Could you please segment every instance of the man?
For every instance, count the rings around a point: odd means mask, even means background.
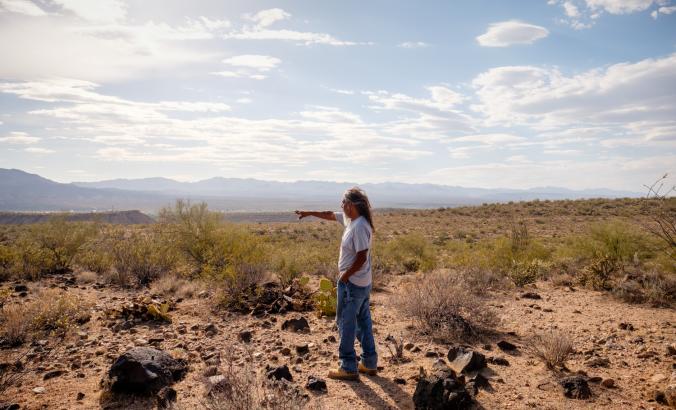
[[[322,211],[295,211],[299,219],[312,216],[341,223],[345,228],[341,242],[339,261],[339,277],[337,285],[337,306],[336,319],[340,337],[339,354],[340,363],[338,369],[329,371],[328,378],[340,380],[358,380],[359,372],[374,376],[377,372],[377,354],[373,336],[370,309],[370,293],[372,286],[371,258],[372,236],[374,229],[370,203],[365,193],[357,187],[346,190],[341,204],[342,212]],[[355,338],[359,340],[362,348],[361,361],[357,364],[354,346]]]

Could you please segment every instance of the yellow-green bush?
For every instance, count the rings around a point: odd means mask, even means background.
[[[633,262],[636,256],[639,261],[654,258],[657,252],[653,240],[639,231],[636,226],[630,226],[624,222],[617,220],[592,224],[584,234],[568,238],[565,244],[556,252],[562,256],[570,256],[583,261],[590,261],[600,258],[608,258],[617,263],[624,264]]]
[[[16,252],[14,248],[8,245],[0,244],[0,281],[3,281],[9,279],[12,273],[12,269],[15,263],[16,257]]]
[[[412,232],[398,236],[383,244],[376,242],[373,252],[373,264],[379,270],[398,273],[402,272],[429,271],[434,269],[437,264],[437,260],[436,251],[432,243],[420,233],[416,232]]]
[[[206,203],[192,204],[186,201],[178,200],[173,207],[164,207],[159,214],[159,221],[163,229],[174,241],[176,247],[193,265],[194,269],[199,273],[216,257],[218,236],[218,231],[222,217],[216,213],[209,211]]]
[[[43,268],[46,273],[62,272],[71,270],[73,261],[80,248],[91,238],[95,235],[97,228],[94,224],[81,222],[69,222],[61,217],[59,218],[54,218],[45,223],[34,224],[28,228],[25,234],[25,240],[32,243],[39,248],[45,258]]]
[[[177,263],[177,255],[169,240],[160,235],[156,230],[142,231],[121,229],[111,235],[110,254],[116,271],[116,275],[111,276],[117,284],[124,286],[146,285],[166,273],[171,272]]]

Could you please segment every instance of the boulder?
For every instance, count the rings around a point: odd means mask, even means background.
[[[169,386],[165,386],[156,395],[158,407],[161,409],[170,407],[172,403],[176,401],[177,397],[177,393],[176,390]]]
[[[449,361],[449,367],[457,373],[467,373],[479,371],[487,365],[486,359],[484,355],[480,353],[460,346],[450,347],[447,357]]]
[[[307,389],[323,393],[327,393],[327,386],[326,381],[322,379],[315,376],[309,376],[307,382],[305,386]]]
[[[289,381],[293,381],[293,379],[288,366],[284,365],[274,368],[268,368],[266,375],[268,379],[273,379],[278,380],[285,379]]]
[[[168,352],[148,347],[135,347],[120,356],[113,364],[109,370],[108,374],[113,391],[129,393],[133,392],[140,393],[156,392],[182,378],[187,372],[187,364],[185,360],[173,358]]]
[[[538,300],[542,299],[540,295],[534,292],[526,292],[521,294],[521,298],[528,299]]]
[[[432,375],[426,375],[421,367],[421,373],[417,383],[415,391],[413,395],[413,402],[416,409],[425,410],[432,410],[455,409],[459,410],[472,408],[474,404],[472,397],[466,389],[463,379],[457,377],[456,373],[450,369],[443,371],[439,371]]]
[[[239,332],[239,338],[242,342],[246,343],[250,343],[252,338],[252,331],[248,330],[243,330]]]
[[[503,340],[502,340],[497,343],[498,347],[502,350],[506,352],[513,352],[517,350],[517,346],[507,341]]]
[[[578,375],[576,376],[566,377],[560,380],[559,383],[563,388],[563,392],[565,397],[576,399],[586,399],[590,398],[592,394],[587,382],[587,380],[584,376]]]
[[[295,332],[309,333],[310,331],[309,323],[305,317],[295,318],[289,319],[283,322],[281,326],[282,330],[287,330]]]

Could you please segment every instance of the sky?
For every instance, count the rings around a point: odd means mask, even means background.
[[[61,182],[162,176],[188,182],[219,176],[286,181],[307,180],[426,183],[491,188],[565,187],[574,189],[607,188],[638,191],[666,173],[676,172],[676,0],[590,0],[354,1],[60,0],[0,0],[0,168],[17,168]]]

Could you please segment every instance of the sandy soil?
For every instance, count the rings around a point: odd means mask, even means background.
[[[676,341],[676,316],[672,310],[625,304],[602,293],[575,288],[554,288],[548,283],[539,283],[529,291],[536,291],[543,299],[537,300],[519,298],[520,291],[506,291],[494,295],[488,307],[499,313],[501,322],[494,337],[474,344],[473,348],[489,356],[500,356],[509,360],[510,366],[489,365],[497,374],[490,391],[482,390],[476,398],[485,409],[526,408],[551,409],[634,409],[665,408],[652,400],[654,388],[664,388],[676,364],[674,356],[667,356],[667,345]],[[178,303],[170,324],[139,324],[131,329],[114,332],[100,319],[104,311],[138,295],[134,292],[106,287],[97,290],[91,285],[69,286],[67,291],[95,302],[92,320],[62,342],[48,338],[46,347],[57,346],[57,352],[43,362],[31,361],[31,369],[20,387],[12,387],[1,401],[17,402],[25,409],[97,409],[107,397],[102,397],[100,383],[114,359],[130,347],[146,344],[152,338],[163,338],[153,345],[190,360],[190,373],[176,385],[179,408],[199,408],[204,396],[203,370],[208,366],[203,359],[206,352],[214,352],[223,359],[231,351],[240,366],[250,359],[259,370],[268,365],[288,364],[295,381],[302,387],[310,374],[325,378],[326,372],[337,364],[337,343],[327,340],[330,335],[337,336],[333,320],[316,317],[311,311],[303,314],[310,322],[311,333],[297,334],[279,329],[285,318],[302,316],[298,313],[272,316],[264,319],[229,313],[212,313],[210,299],[195,298]],[[430,369],[437,358],[425,357],[435,351],[445,358],[449,346],[434,343],[424,336],[418,335],[410,322],[393,308],[392,296],[406,276],[398,276],[391,278],[383,290],[372,294],[372,312],[382,371],[375,377],[362,376],[360,382],[338,382],[327,379],[328,393],[322,396],[310,393],[311,403],[326,409],[410,409],[419,368]],[[576,352],[567,363],[572,373],[581,370],[589,375],[614,380],[616,387],[606,388],[598,384],[590,384],[594,397],[587,401],[566,399],[556,381],[556,375],[539,362],[529,350],[533,334],[554,328],[565,332],[573,338]],[[388,334],[400,336],[419,347],[419,352],[404,352],[411,362],[403,364],[390,363],[385,338]],[[500,351],[494,344],[503,338],[519,346],[518,353],[510,355]],[[29,300],[41,286],[62,283],[63,278],[51,278],[38,283],[29,283]],[[125,402],[120,408],[152,408],[152,400],[137,399],[135,403]],[[310,342],[310,355],[300,360],[295,352],[295,345]],[[609,366],[593,368],[586,364],[591,358],[608,358]],[[238,332],[249,329],[254,333],[250,344],[240,342]],[[64,375],[43,381],[44,374],[53,369],[65,369]],[[0,362],[14,357],[18,350],[0,350]],[[210,338],[203,330],[208,322],[216,325],[218,333]],[[293,352],[288,357],[280,352],[286,346]],[[33,393],[34,387],[44,387],[44,393]],[[407,381],[402,385],[394,382],[395,377]],[[630,324],[629,329],[621,329],[620,323]],[[77,400],[78,393],[84,393],[84,398]]]

